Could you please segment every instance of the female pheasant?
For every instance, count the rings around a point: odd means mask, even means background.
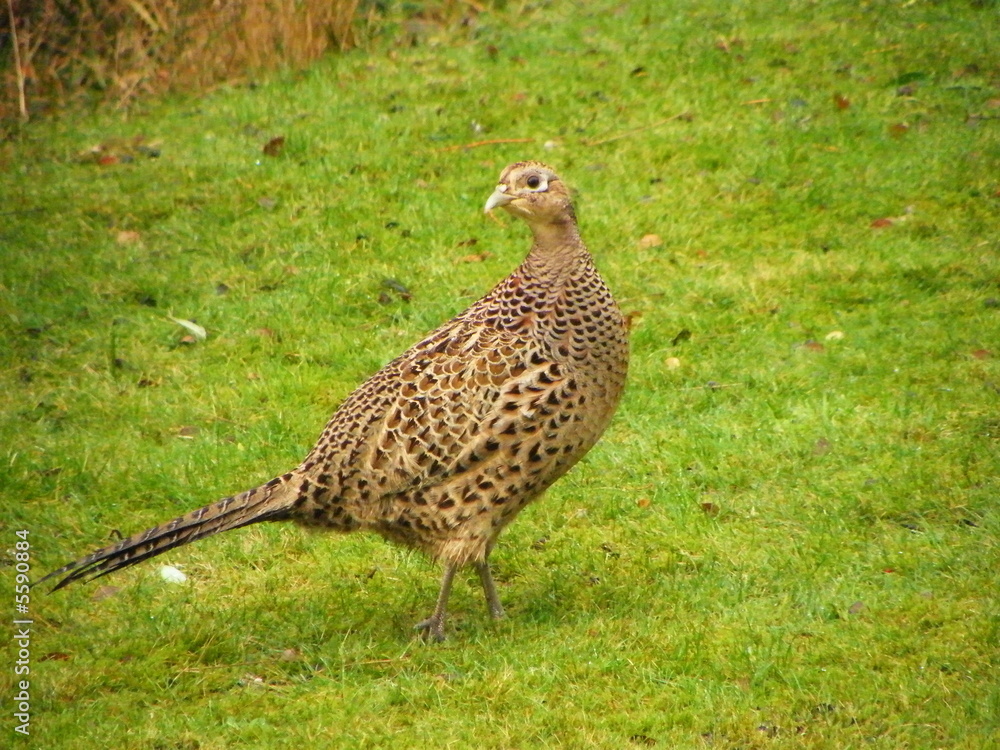
[[[581,239],[567,187],[550,167],[529,160],[506,167],[484,210],[502,208],[527,223],[535,239],[526,260],[488,294],[388,364],[354,391],[334,413],[312,451],[300,466],[260,486],[199,509],[104,548],[52,572],[42,580],[65,574],[54,590],[80,579],[105,575],[206,536],[263,521],[285,520],[342,531],[367,530],[423,551],[444,564],[444,574],[434,613],[416,626],[435,640],[443,640],[448,598],[455,572],[470,563],[478,572],[492,617],[504,616],[487,560],[500,533],[525,506],[565,473],[594,445],[609,423],[622,395],[628,364],[627,329],[619,309]]]

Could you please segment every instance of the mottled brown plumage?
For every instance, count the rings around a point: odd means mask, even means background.
[[[68,573],[55,588],[89,576],[98,577],[206,536],[261,521],[285,520],[342,531],[369,529],[391,540],[422,550],[443,563],[445,572],[434,614],[418,625],[435,639],[443,639],[447,600],[455,571],[469,563],[477,568],[492,616],[503,616],[487,560],[499,534],[523,507],[569,470],[594,444],[606,428],[619,402],[627,372],[628,350],[626,324],[580,237],[566,186],[549,167],[533,161],[507,166],[485,210],[501,207],[527,222],[535,238],[525,262],[488,294],[387,365],[354,391],[334,414],[311,453],[299,467],[256,488],[189,513],[62,567],[45,578]]]

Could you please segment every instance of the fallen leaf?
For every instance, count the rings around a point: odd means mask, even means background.
[[[835,93],[833,96],[833,100],[835,105],[838,110],[844,110],[849,109],[851,105],[850,100],[846,97],[839,93]]]
[[[814,443],[813,451],[813,455],[818,456],[822,456],[828,454],[832,447],[830,441],[825,438],[821,438]]]
[[[834,330],[826,334],[825,339],[829,341],[842,340],[844,337],[844,333],[838,330]]]
[[[243,686],[256,687],[265,687],[266,685],[263,677],[248,673],[238,682]]]
[[[40,657],[39,661],[67,661],[71,659],[71,655],[65,652],[60,652],[56,651],[45,654]]]
[[[804,342],[803,347],[808,350],[814,352],[821,352],[825,350],[824,345],[814,340],[811,339]]]
[[[178,431],[178,436],[186,438],[192,438],[198,434],[199,430],[197,426],[186,425],[188,426],[182,426]]]
[[[677,369],[681,367],[681,360],[676,357],[668,357],[664,363],[667,369],[673,370]]]
[[[166,565],[160,567],[159,572],[161,578],[168,583],[177,584],[184,583],[187,579],[186,575],[176,567]]]
[[[652,746],[657,744],[657,739],[643,734],[634,734],[629,737],[630,741],[639,745]]]
[[[878,218],[871,222],[870,227],[873,228],[878,229],[887,227],[892,226],[894,222],[893,219],[886,217]]]
[[[482,262],[491,257],[492,257],[492,253],[488,251],[483,251],[483,252],[466,255],[458,259],[458,262],[469,263]]]
[[[989,350],[985,349],[972,350],[971,355],[976,359],[982,360],[990,358],[992,354]]]
[[[895,138],[899,138],[906,134],[910,130],[910,126],[904,122],[892,124],[888,129],[891,136]]]
[[[646,234],[640,239],[638,244],[640,249],[647,249],[661,246],[663,243],[661,237],[655,234]]]
[[[168,316],[170,320],[171,320],[189,331],[194,338],[199,341],[203,341],[207,339],[207,332],[203,327],[192,321],[184,319],[179,319],[172,316]]]
[[[97,602],[111,597],[117,594],[120,590],[120,588],[112,585],[104,585],[97,588],[91,597],[93,601]]]
[[[640,508],[645,508],[650,506],[651,502],[649,498],[644,497],[637,500],[636,505]]]
[[[705,514],[711,517],[717,516],[720,510],[719,506],[714,503],[710,502],[701,502],[701,508]]]
[[[263,148],[264,155],[271,157],[276,157],[281,154],[285,141],[285,136],[277,136],[268,141]]]
[[[273,338],[275,334],[273,330],[266,327],[263,327],[255,329],[254,333],[258,336],[266,338]]]
[[[412,298],[412,294],[409,289],[396,279],[390,278],[386,278],[382,280],[382,285],[396,292],[400,297],[406,301],[410,301]]]
[[[122,230],[117,233],[116,238],[116,242],[121,245],[132,244],[141,241],[141,236],[139,232],[132,230]]]
[[[865,607],[864,603],[860,601],[856,601],[849,607],[848,612],[851,614],[857,614],[861,612]]]
[[[478,239],[474,237],[461,241],[456,245],[459,247],[470,247],[475,245],[478,243]]]
[[[891,84],[896,85],[904,85],[928,78],[928,73],[921,71],[912,71],[902,74],[892,81]]]
[[[257,202],[260,207],[266,210],[270,210],[276,207],[277,203],[277,200],[271,197],[261,197]]]

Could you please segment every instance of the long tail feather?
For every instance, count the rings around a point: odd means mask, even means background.
[[[285,474],[261,486],[198,509],[94,552],[84,558],[71,562],[36,581],[34,585],[67,573],[54,587],[55,591],[81,579],[92,580],[159,555],[167,551],[208,536],[260,522],[287,518],[297,496],[291,474]]]

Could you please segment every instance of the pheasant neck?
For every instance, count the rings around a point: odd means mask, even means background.
[[[566,222],[537,224],[531,226],[534,242],[524,264],[540,276],[559,276],[573,272],[581,260],[589,258],[589,254],[579,234],[576,224],[571,221]]]

